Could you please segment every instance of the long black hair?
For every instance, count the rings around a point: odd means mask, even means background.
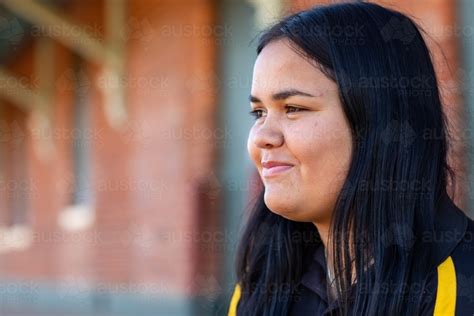
[[[294,50],[303,57],[315,62],[323,73],[338,85],[339,96],[352,133],[353,149],[350,167],[334,208],[329,235],[331,241],[339,309],[345,315],[413,315],[418,314],[427,273],[434,267],[431,246],[422,236],[433,233],[436,209],[449,184],[454,184],[454,173],[447,161],[449,133],[430,53],[421,34],[422,30],[412,19],[401,13],[372,3],[342,3],[316,7],[287,16],[264,31],[259,38],[257,56],[267,44],[278,39],[288,39]],[[263,191],[257,194],[257,199],[243,227],[236,258],[236,274],[242,290],[237,315],[287,315],[300,278],[308,265],[316,248],[322,245],[320,236],[312,223],[296,222],[275,214],[264,204]]]

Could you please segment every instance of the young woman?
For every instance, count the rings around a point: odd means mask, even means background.
[[[246,223],[239,247],[236,267],[237,280],[228,315],[472,315],[474,311],[474,222],[455,205],[447,193],[448,177],[454,187],[453,171],[447,164],[448,135],[435,74],[428,49],[416,24],[403,14],[372,3],[346,3],[313,8],[287,17],[264,32],[259,40],[251,90],[250,102],[255,121],[248,138],[248,152],[265,186]]]

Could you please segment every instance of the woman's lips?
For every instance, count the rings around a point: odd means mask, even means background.
[[[263,177],[267,177],[276,175],[281,174],[292,168],[294,166],[286,165],[279,165],[281,166],[276,166],[269,168],[263,168],[262,171],[262,175]]]

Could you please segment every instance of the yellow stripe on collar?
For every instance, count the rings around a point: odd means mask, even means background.
[[[241,294],[241,288],[239,284],[240,283],[237,283],[234,289],[234,292],[232,296],[228,313],[228,316],[236,316],[237,314],[237,305],[239,301]]]
[[[448,316],[455,315],[456,302],[457,292],[456,273],[453,261],[450,255],[448,258],[437,267],[438,279],[437,291],[434,312],[434,316]]]

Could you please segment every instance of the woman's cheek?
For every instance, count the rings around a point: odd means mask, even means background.
[[[329,157],[332,163],[329,169],[331,170],[331,180],[328,186],[332,192],[338,192],[340,191],[348,173],[351,159],[351,153],[350,149],[345,142],[335,140],[334,145],[331,152],[333,157]]]
[[[293,144],[296,146],[303,146],[311,144],[315,141],[317,133],[317,129],[310,125],[301,123],[299,125],[291,127],[288,132],[286,139],[289,144]]]

